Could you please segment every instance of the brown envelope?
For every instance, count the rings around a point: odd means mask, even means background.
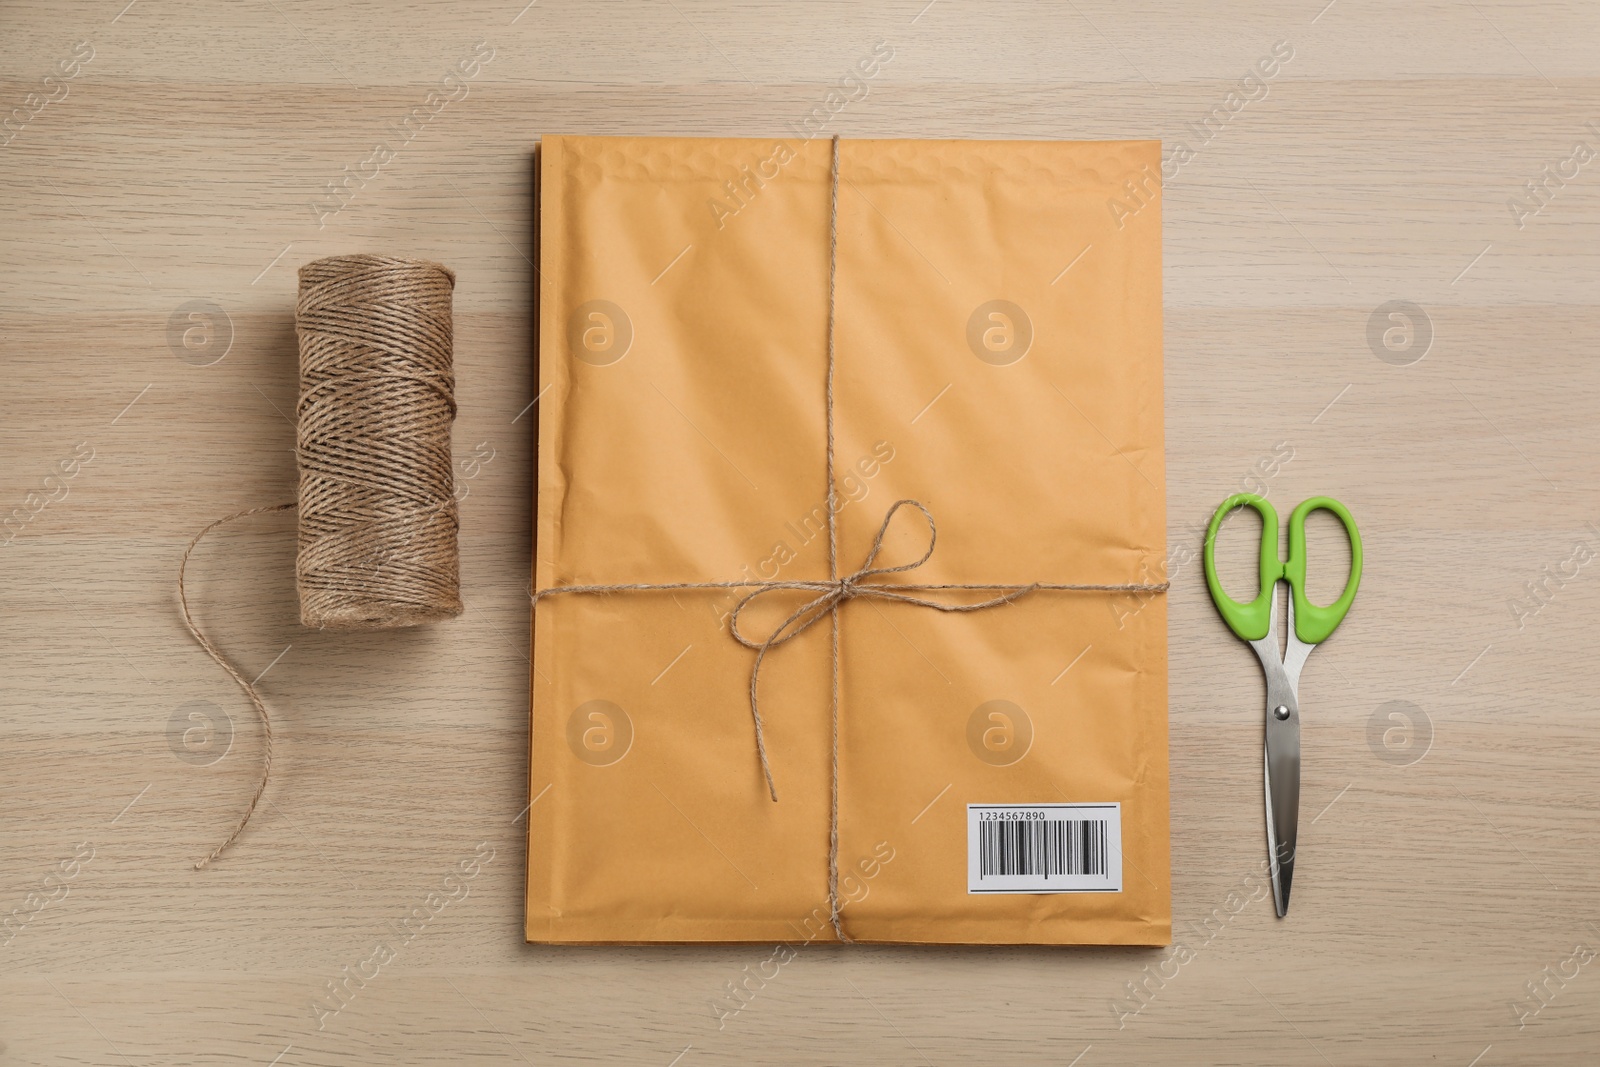
[[[876,580],[925,584],[1156,584],[1164,579],[1159,143],[844,141],[839,148],[834,413],[838,576],[859,569],[892,502],[920,500],[937,522],[937,546],[925,566]],[[827,371],[831,146],[820,140],[547,137],[542,141],[536,586],[828,580]],[[882,599],[855,598],[838,606],[838,896],[844,933],[859,941],[1163,945],[1169,942],[1166,606],[1161,592],[1038,590],[1011,604],[960,615]],[[542,597],[534,609],[526,939],[537,942],[831,941],[829,871],[834,729],[832,638],[827,620],[765,656],[759,679],[765,742],[779,799],[770,799],[757,757],[748,690],[753,654],[727,632],[737,589],[652,589]],[[877,566],[914,562],[927,546],[928,524],[908,506],[895,515]],[[774,588],[741,615],[740,628],[758,639],[815,593]],[[960,590],[917,594],[956,605],[994,594]],[[1105,811],[1121,818],[1114,840],[1092,828]]]

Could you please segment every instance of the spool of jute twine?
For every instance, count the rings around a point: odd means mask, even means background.
[[[195,624],[185,594],[184,575],[191,552],[208,532],[247,516],[299,508],[299,542],[296,571],[302,625],[322,629],[378,630],[410,626],[460,615],[457,499],[454,494],[450,431],[455,416],[452,317],[453,271],[433,262],[370,255],[350,255],[319,259],[300,268],[296,321],[300,361],[300,392],[297,407],[298,502],[246,509],[209,524],[188,544],[179,567],[178,590],[184,622],[201,647],[236,681],[257,711],[264,731],[260,782],[236,828],[197,868],[215,859],[241,835],[265,792],[272,764],[271,716],[254,683],[237,670]]]

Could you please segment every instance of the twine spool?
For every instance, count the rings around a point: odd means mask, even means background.
[[[302,625],[363,631],[404,627],[460,615],[457,499],[454,494],[450,430],[455,415],[452,317],[453,271],[433,262],[369,255],[321,258],[300,268],[296,321],[300,360],[300,395],[297,407],[298,502],[246,509],[207,525],[191,540],[180,562],[177,589],[184,622],[198,643],[239,685],[259,713],[263,730],[262,766],[258,787],[232,834],[195,868],[202,868],[222,854],[244,831],[269,782],[273,753],[271,716],[258,690],[198,628],[189,610],[183,578],[194,547],[212,530],[247,516],[299,508],[299,544],[296,568]]]
[[[303,625],[320,628],[377,629],[403,627],[460,615],[457,501],[453,486],[450,429],[456,413],[452,359],[452,270],[432,262],[352,254],[318,260],[301,267],[297,317],[301,386],[298,408],[299,528],[297,579]]]

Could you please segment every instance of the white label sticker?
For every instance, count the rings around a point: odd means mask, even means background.
[[[967,805],[969,893],[1028,893],[1121,892],[1122,886],[1120,804]]]

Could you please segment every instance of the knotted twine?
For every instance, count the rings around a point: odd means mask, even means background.
[[[830,700],[831,748],[828,886],[830,922],[839,941],[853,942],[843,929],[838,888],[840,651],[839,608],[857,598],[890,600],[949,613],[966,613],[1001,607],[1036,591],[1158,592],[1167,590],[1169,583],[962,583],[912,584],[870,581],[880,576],[911,571],[929,562],[937,542],[937,526],[930,510],[919,501],[901,498],[889,507],[860,568],[846,576],[839,576],[837,541],[838,498],[835,489],[835,344],[840,138],[834,134],[831,143],[825,402],[826,433],[825,492],[828,540],[828,579],[564,585],[539,589],[531,596],[535,606],[546,597],[567,594],[609,594],[619,592],[668,592],[684,590],[747,589],[729,614],[729,634],[741,645],[755,651],[749,681],[749,698],[757,759],[773,803],[777,801],[777,791],[765,745],[758,690],[760,668],[768,652],[791,641],[826,618],[830,624],[831,695]],[[902,507],[914,507],[928,523],[928,547],[916,561],[892,567],[875,567],[888,529]],[[742,610],[761,597],[780,590],[816,593],[759,639],[750,638],[739,627]],[[950,603],[912,594],[949,591],[997,593],[986,600]]]
[[[454,272],[433,262],[367,255],[322,258],[300,268],[296,322],[300,360],[300,392],[297,407],[298,501],[243,510],[207,525],[190,542],[179,565],[178,590],[183,621],[196,641],[240,685],[259,715],[264,735],[259,785],[231,835],[195,868],[204,868],[240,836],[260,802],[270,776],[273,754],[271,716],[253,681],[246,679],[199,629],[190,612],[183,581],[191,552],[210,531],[248,516],[299,508],[299,538],[296,573],[302,625],[322,629],[377,630],[410,626],[460,615],[457,501],[453,483],[449,428],[455,416],[452,311]]]

